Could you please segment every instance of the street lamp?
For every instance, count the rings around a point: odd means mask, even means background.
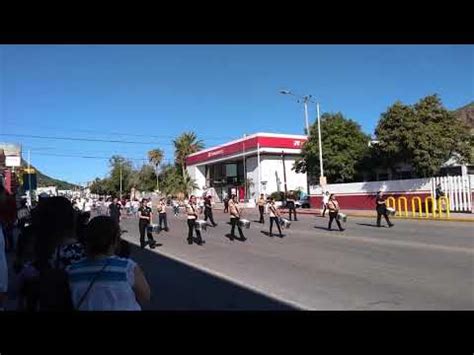
[[[306,135],[309,136],[308,112],[307,105],[308,102],[315,103],[317,111],[318,131],[319,151],[320,169],[320,173],[321,181],[324,176],[323,166],[322,153],[321,131],[320,124],[320,114],[319,103],[311,100],[312,95],[308,95],[302,96],[296,95],[289,90],[280,90],[280,94],[287,95],[291,95],[297,98],[297,103],[303,102],[304,106],[305,119],[306,129]]]

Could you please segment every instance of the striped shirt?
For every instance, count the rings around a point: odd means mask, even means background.
[[[69,276],[69,282],[74,306],[76,306],[87,290],[89,286],[98,273],[100,274],[81,305],[79,310],[96,311],[111,311],[115,310],[122,311],[139,311],[141,308],[137,301],[133,289],[134,281],[134,272],[136,264],[133,260],[121,258],[117,256],[105,257],[107,258],[95,259],[86,258],[79,262],[73,264],[66,269]],[[101,271],[107,260],[107,265],[101,273]]]

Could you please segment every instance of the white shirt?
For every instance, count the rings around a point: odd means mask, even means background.
[[[277,216],[272,210],[272,208],[276,210],[276,206],[269,203],[268,205],[267,203],[269,215],[271,217],[277,217]]]
[[[83,211],[86,212],[90,212],[91,210],[92,204],[89,200],[89,202],[86,202],[84,203],[84,207]]]
[[[141,307],[138,303],[134,292],[132,288],[135,282],[134,275],[136,264],[133,260],[121,258],[117,256],[112,256],[105,258],[96,260],[84,259],[67,267],[72,298],[74,307],[76,307],[90,285],[92,280],[102,269],[106,259],[108,263],[105,269],[96,280],[83,302],[79,310],[94,311],[140,311]]]
[[[323,203],[326,204],[329,202],[329,195],[324,195],[323,198]]]

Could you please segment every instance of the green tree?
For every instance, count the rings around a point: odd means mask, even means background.
[[[177,166],[181,171],[181,174],[184,178],[185,174],[185,169],[186,167],[185,160],[188,155],[196,152],[204,148],[204,144],[202,140],[199,140],[194,132],[185,132],[175,139],[173,142],[175,149],[175,162]]]
[[[132,174],[130,178],[129,186],[137,189],[141,191],[153,191],[156,186],[156,179],[157,181],[155,170],[153,167],[147,164],[143,164],[139,169],[133,170]]]
[[[112,195],[118,196],[120,192],[120,182],[122,182],[122,192],[128,190],[133,186],[134,180],[132,179],[133,173],[133,169],[131,161],[119,155],[115,155],[110,158],[109,162],[110,170],[109,178],[107,180],[107,188]]]
[[[187,196],[192,192],[192,190],[198,187],[194,180],[189,176],[186,171],[183,178],[182,173],[179,167],[171,165],[167,165],[163,167],[159,176],[161,190],[164,194],[169,195],[177,195],[181,193]]]
[[[382,114],[375,131],[378,143],[375,147],[374,154],[381,165],[389,168],[394,172],[400,163],[406,163],[411,165],[416,176],[425,177],[432,176],[438,173],[443,164],[451,158],[455,158],[460,164],[472,161],[472,148],[473,141],[467,126],[446,109],[437,95],[431,95],[419,100],[415,105],[406,105],[398,101]]]
[[[106,195],[110,192],[107,189],[107,183],[106,179],[104,179],[96,178],[92,183],[90,187],[91,193],[101,195]]]
[[[150,163],[154,165],[155,169],[156,183],[156,189],[159,190],[158,169],[164,157],[164,152],[160,149],[153,149],[148,152],[148,158]]]
[[[358,175],[358,165],[368,151],[369,136],[363,133],[359,124],[352,120],[346,118],[340,113],[332,114],[326,113],[321,116],[321,130],[324,173],[329,183],[346,182],[354,181]],[[320,176],[319,152],[318,131],[316,122],[310,128],[310,135],[308,140],[304,145],[302,151],[302,158],[296,161],[293,168],[298,172],[307,172],[311,175],[316,176]]]

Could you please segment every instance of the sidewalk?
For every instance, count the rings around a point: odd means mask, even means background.
[[[408,217],[402,216],[403,217],[396,216],[390,217],[396,219],[402,219],[425,220],[433,220],[449,222],[474,222],[474,213],[450,213],[450,217],[448,220],[443,212],[443,218],[433,218],[431,215],[430,218],[422,217],[413,217],[410,211],[408,213]],[[345,209],[341,211],[347,215],[347,216],[367,218],[376,218],[377,214],[375,210],[347,210]],[[297,211],[298,214],[307,215],[321,216],[321,210],[316,208],[298,208]],[[217,204],[216,203],[215,210],[223,210],[223,205],[222,207]],[[282,208],[284,209],[278,209],[283,213],[288,213],[288,209]],[[327,210],[326,213],[327,216]]]

